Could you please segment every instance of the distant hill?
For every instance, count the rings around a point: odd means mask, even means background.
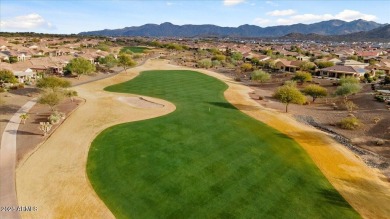
[[[385,41],[390,42],[390,24],[387,24],[387,25],[380,27],[367,31],[362,31],[354,33],[347,34],[341,35],[323,35],[311,33],[312,34],[292,33],[288,34],[282,37],[280,37],[281,39],[300,40],[306,40],[329,41],[361,41],[365,40],[380,41]]]
[[[127,27],[120,29],[104,30],[84,32],[79,33],[79,35],[115,36],[138,36],[161,37],[193,37],[206,36],[229,37],[280,37],[290,33],[296,33],[307,34],[312,33],[324,35],[339,35],[371,30],[383,26],[383,25],[372,21],[358,20],[347,22],[340,20],[331,20],[310,24],[298,24],[277,26],[267,27],[263,28],[255,25],[244,25],[237,27],[222,27],[214,25],[176,25],[167,22],[159,25],[155,24],[146,24],[141,26]]]

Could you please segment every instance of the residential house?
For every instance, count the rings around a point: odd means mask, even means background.
[[[15,71],[13,72],[16,78],[18,79],[19,83],[32,82],[34,82],[37,78],[37,73],[32,70],[32,69],[29,68],[24,71]]]
[[[368,66],[369,65],[368,63],[364,63],[353,60],[344,60],[343,62],[339,63],[338,64],[338,65],[347,66],[362,68],[364,68]]]
[[[356,77],[365,76],[363,75],[367,72],[366,71],[364,68],[349,66],[335,65],[335,66],[324,68],[320,70],[317,74],[317,75],[327,77],[337,78],[346,77]]]
[[[10,59],[9,53],[2,53],[5,51],[0,51],[0,61],[3,62],[9,62],[9,57]]]
[[[366,67],[367,70],[370,70],[371,75],[375,77],[376,71],[380,70],[384,72],[386,75],[390,75],[390,60],[388,59],[384,59],[380,61],[380,62],[370,66]]]
[[[378,58],[381,53],[380,51],[360,51],[362,52],[357,52],[357,54],[358,58],[362,59],[364,63],[369,63],[371,59],[372,60],[378,60]]]
[[[0,51],[4,51],[8,50],[8,47],[4,45],[1,45],[0,47]]]
[[[310,57],[306,56],[304,56],[300,55],[296,57],[298,59],[296,60],[305,61],[310,61]]]
[[[275,64],[275,68],[281,71],[292,72],[296,72],[300,68],[299,66],[304,62],[300,61],[292,61],[281,59],[277,60],[276,60]]]

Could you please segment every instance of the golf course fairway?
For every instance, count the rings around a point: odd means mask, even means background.
[[[143,71],[138,77],[127,82],[107,87],[106,91],[136,94],[160,98],[171,102],[176,105],[176,110],[170,114],[160,117],[142,121],[120,124],[107,129],[100,133],[92,143],[88,156],[87,173],[93,187],[99,196],[117,218],[361,218],[358,214],[332,186],[301,147],[292,139],[270,127],[246,115],[225,100],[223,93],[227,88],[226,84],[214,78],[194,71],[176,70]]]

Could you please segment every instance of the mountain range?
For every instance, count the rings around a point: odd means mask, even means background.
[[[226,37],[280,37],[292,33],[308,34],[331,35],[340,35],[354,33],[362,31],[369,31],[384,26],[384,24],[380,24],[372,21],[367,21],[359,19],[349,22],[338,20],[332,20],[309,24],[302,24],[284,25],[268,27],[261,27],[254,25],[245,24],[238,27],[222,27],[215,25],[177,25],[167,22],[160,24],[147,24],[140,26],[127,27],[120,29],[107,29],[95,31],[82,32],[78,35],[118,36],[133,36],[156,37],[203,37],[207,36]]]
[[[291,33],[286,35],[282,37],[280,37],[281,39],[304,40],[309,40],[332,41],[355,41],[366,40],[385,41],[390,42],[390,24],[388,24],[368,31],[362,31],[348,34],[340,35],[321,35],[314,33],[307,34],[297,33]]]

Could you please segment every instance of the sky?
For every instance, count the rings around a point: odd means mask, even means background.
[[[165,22],[170,22],[177,25],[190,24],[213,24],[221,26],[235,27],[246,24],[256,25],[262,27],[300,23],[308,24],[331,19],[337,19],[348,21],[359,19],[374,21],[380,23],[390,23],[390,0],[384,0],[293,0],[160,0],[50,0],[0,0],[0,31],[7,32],[30,32],[70,34],[85,31],[122,28],[132,26],[138,26],[149,23],[159,24]]]

